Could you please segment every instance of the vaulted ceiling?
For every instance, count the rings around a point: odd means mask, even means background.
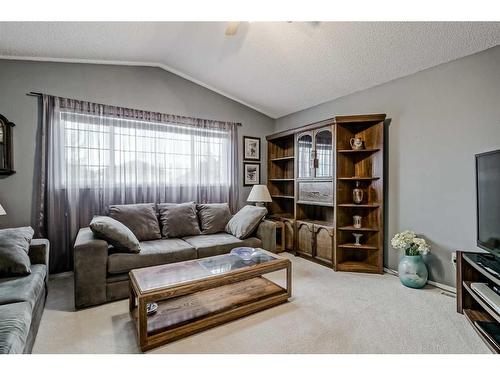
[[[90,22],[86,23],[70,22],[2,22],[0,26],[0,58],[18,58],[40,60],[131,64],[162,67],[251,107],[272,117],[276,118],[443,63],[493,47],[500,44],[500,23],[446,22],[265,22],[241,23],[235,36],[225,36],[226,22],[162,22],[156,23]]]

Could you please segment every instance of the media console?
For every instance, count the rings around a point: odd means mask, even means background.
[[[485,298],[489,295],[481,290],[485,284],[492,290],[500,288],[500,266],[499,261],[490,255],[482,253],[476,253],[457,251],[457,312],[464,314],[475,330],[491,350],[495,353],[500,354],[500,338],[498,333],[500,325],[500,315],[498,311],[498,306],[492,305],[497,298]],[[482,283],[482,286],[475,283]]]

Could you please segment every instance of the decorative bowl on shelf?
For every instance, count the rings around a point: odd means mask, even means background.
[[[238,256],[244,260],[245,261],[247,261],[251,260],[253,256],[259,253],[259,251],[254,248],[250,247],[240,247],[232,249],[230,253]]]

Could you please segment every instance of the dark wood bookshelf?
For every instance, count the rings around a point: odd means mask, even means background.
[[[366,115],[364,116],[349,116],[336,118],[336,170],[337,174],[336,195],[336,251],[337,269],[343,271],[383,273],[383,206],[384,192],[383,171],[384,127],[385,115]],[[360,204],[353,203],[352,192],[355,187],[354,182],[358,183],[364,194],[364,201]],[[358,150],[351,149],[349,141],[353,138],[360,138],[363,142],[363,148]],[[357,229],[353,227],[353,215],[359,215],[362,219],[362,228]],[[362,233],[361,246],[353,245],[353,233]]]
[[[268,186],[273,202],[269,205],[270,217],[289,220],[291,233],[286,235],[293,238],[291,252],[339,271],[383,273],[384,195],[384,126],[385,114],[368,115],[336,116],[332,118],[268,136]],[[364,193],[364,201],[356,205],[352,199],[352,193],[357,183]],[[364,147],[359,150],[352,150],[349,139],[356,137],[363,139]],[[362,228],[353,228],[353,215],[362,216]],[[353,233],[362,233],[361,246],[354,245]]]
[[[500,279],[493,274],[489,272],[478,263],[484,263],[484,257],[492,257],[493,262],[495,258],[491,254],[477,253],[457,251],[457,312],[463,314],[476,332],[490,349],[494,353],[500,354],[500,343],[496,343],[493,338],[479,328],[476,324],[478,322],[492,322],[500,324],[500,316],[492,306],[476,292],[472,289],[471,284],[475,282],[482,283],[486,283],[490,286],[500,286]],[[495,262],[500,263],[498,259]]]

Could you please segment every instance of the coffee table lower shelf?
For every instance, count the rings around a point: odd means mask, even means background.
[[[233,320],[288,301],[289,295],[286,289],[261,276],[245,280],[161,301],[157,301],[159,310],[153,315],[147,317],[146,337],[140,340],[141,349],[145,351]],[[138,308],[134,307],[130,312],[139,329]]]

